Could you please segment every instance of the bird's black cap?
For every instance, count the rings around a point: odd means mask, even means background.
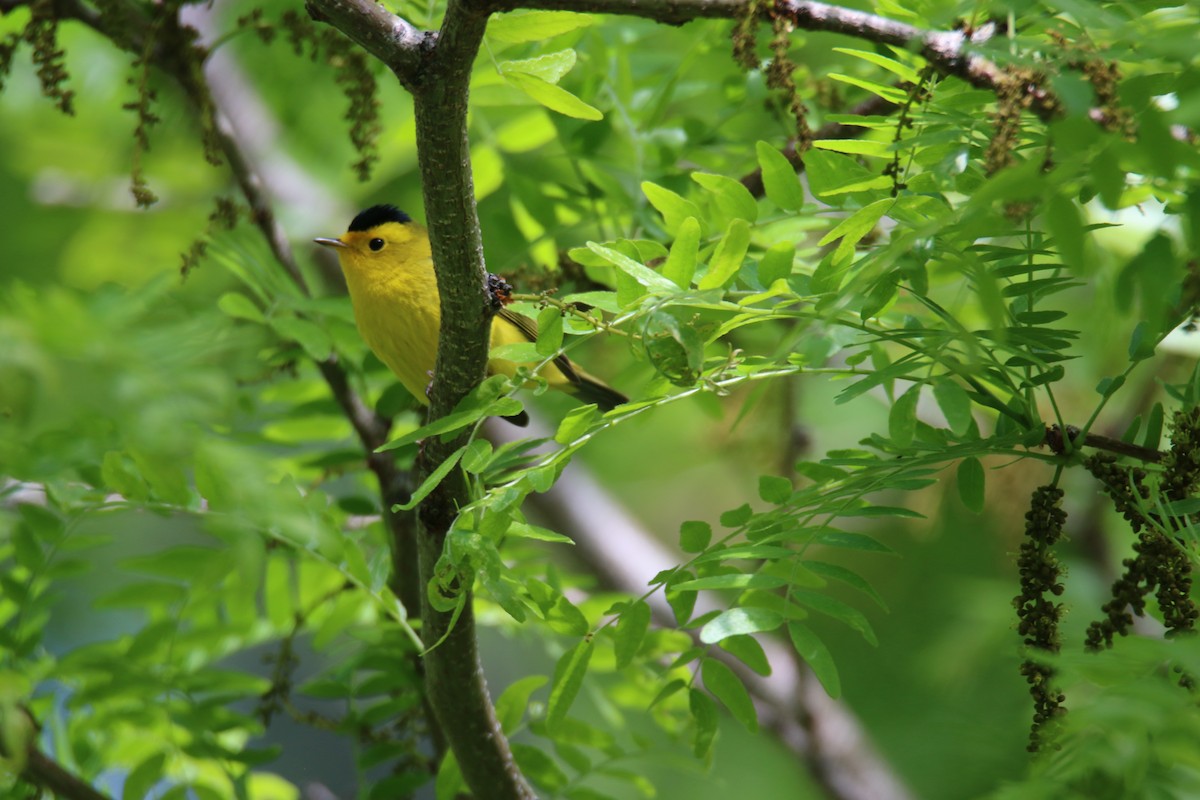
[[[365,231],[387,222],[406,223],[411,222],[411,217],[403,211],[390,204],[375,205],[359,213],[352,221],[349,226],[348,231],[353,232]]]

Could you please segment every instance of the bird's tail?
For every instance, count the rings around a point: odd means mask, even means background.
[[[584,403],[595,403],[602,412],[610,411],[617,406],[629,402],[628,397],[597,379],[577,369],[578,383],[574,384],[574,395]]]

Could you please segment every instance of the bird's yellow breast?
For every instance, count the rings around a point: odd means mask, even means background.
[[[400,231],[388,231],[388,250],[371,257],[359,247],[342,254],[344,271],[358,329],[371,350],[387,365],[410,393],[424,404],[428,404],[427,391],[435,367],[440,325],[440,301],[427,237],[418,226],[407,224],[402,232],[412,234],[405,238]],[[495,346],[529,341],[517,327],[497,316],[493,321],[490,345]],[[570,381],[552,364],[542,368],[541,374],[552,386],[565,387]],[[518,365],[506,360],[492,359],[488,363],[489,374],[512,375]],[[372,231],[361,235],[368,238]]]
[[[440,323],[440,302],[427,238],[414,230],[410,236],[401,236],[409,226],[389,225],[400,230],[389,232],[388,250],[375,256],[358,248],[342,254],[343,267],[358,329],[371,350],[389,367],[411,394],[423,403],[427,403],[426,389],[435,365]]]

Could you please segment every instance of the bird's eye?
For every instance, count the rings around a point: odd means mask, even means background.
[[[373,251],[377,252],[383,249],[385,245],[385,241],[381,238],[372,238],[368,243],[369,248]]]

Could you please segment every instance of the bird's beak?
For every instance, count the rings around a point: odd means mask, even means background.
[[[313,242],[327,247],[340,248],[345,248],[349,246],[346,243],[339,239],[333,238],[314,238]]]

